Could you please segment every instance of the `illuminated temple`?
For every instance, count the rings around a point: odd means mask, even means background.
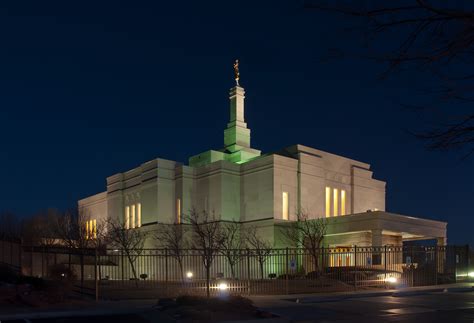
[[[251,132],[245,121],[245,90],[237,83],[230,91],[230,119],[224,131],[223,149],[206,151],[190,157],[187,164],[160,158],[145,162],[133,169],[107,177],[105,191],[78,201],[79,207],[89,218],[98,220],[109,217],[121,217],[125,227],[131,230],[153,229],[159,223],[183,223],[183,217],[190,209],[212,212],[223,221],[234,220],[241,222],[244,227],[248,225],[257,227],[265,237],[277,247],[283,247],[279,226],[296,219],[296,214],[302,210],[311,218],[328,218],[328,227],[324,245],[329,247],[401,245],[404,241],[435,239],[439,245],[446,245],[446,223],[387,212],[385,206],[385,182],[374,178],[369,164],[301,145],[294,145],[273,153],[263,153],[251,146]]]

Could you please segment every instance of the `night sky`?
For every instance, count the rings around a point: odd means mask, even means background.
[[[124,171],[157,157],[186,162],[189,156],[211,149],[220,149],[223,144],[223,131],[228,121],[228,89],[234,85],[232,63],[238,57],[241,62],[241,84],[246,90],[246,120],[252,131],[252,146],[267,153],[298,143],[372,164],[375,178],[387,181],[387,210],[396,213],[448,221],[448,243],[473,243],[474,157],[462,161],[460,152],[432,152],[424,148],[425,144],[408,133],[426,126],[425,119],[399,105],[402,101],[412,103],[418,99],[413,93],[413,85],[430,81],[422,76],[395,75],[384,81],[376,79],[384,67],[368,60],[346,57],[327,59],[328,54],[339,48],[350,49],[361,45],[357,37],[348,37],[342,28],[352,23],[347,18],[304,10],[299,1],[244,1],[184,2],[96,1],[25,2],[11,1],[0,4],[0,92],[2,184],[0,190],[0,208],[24,216],[52,207],[63,209],[73,207],[78,199],[105,190],[105,177]]]

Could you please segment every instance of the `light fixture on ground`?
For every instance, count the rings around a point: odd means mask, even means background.
[[[193,277],[193,273],[189,271],[186,273],[186,277],[189,279],[191,279]]]
[[[219,290],[224,291],[228,289],[228,284],[224,282],[223,282],[219,284],[218,287]]]
[[[398,279],[396,277],[390,276],[385,278],[385,282],[393,284],[397,283]]]
[[[470,278],[474,278],[474,271],[472,271],[468,273],[468,277]]]

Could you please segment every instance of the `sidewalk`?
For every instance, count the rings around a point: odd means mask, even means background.
[[[266,308],[278,306],[288,306],[295,305],[299,303],[307,303],[328,302],[356,298],[367,297],[388,296],[399,297],[437,292],[465,292],[474,291],[474,283],[454,283],[456,284],[451,284],[416,287],[407,287],[394,289],[376,290],[365,290],[349,292],[341,292],[314,294],[300,294],[278,295],[252,296],[248,297],[252,300],[257,307],[264,307]]]
[[[98,302],[92,301],[80,304],[66,304],[44,308],[12,307],[0,310],[0,321],[13,320],[35,319],[59,317],[79,317],[101,315],[110,315],[131,314],[142,313],[148,310],[153,310],[153,308],[156,304],[158,300],[148,299],[146,300],[135,300],[113,301],[100,301]]]

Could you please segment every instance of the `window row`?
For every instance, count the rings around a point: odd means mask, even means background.
[[[326,187],[325,190],[325,215],[326,217],[342,215],[346,215],[346,190],[340,190],[336,188]]]
[[[125,229],[130,229],[137,228],[141,227],[141,203],[136,203],[125,207],[125,212],[124,225]]]

